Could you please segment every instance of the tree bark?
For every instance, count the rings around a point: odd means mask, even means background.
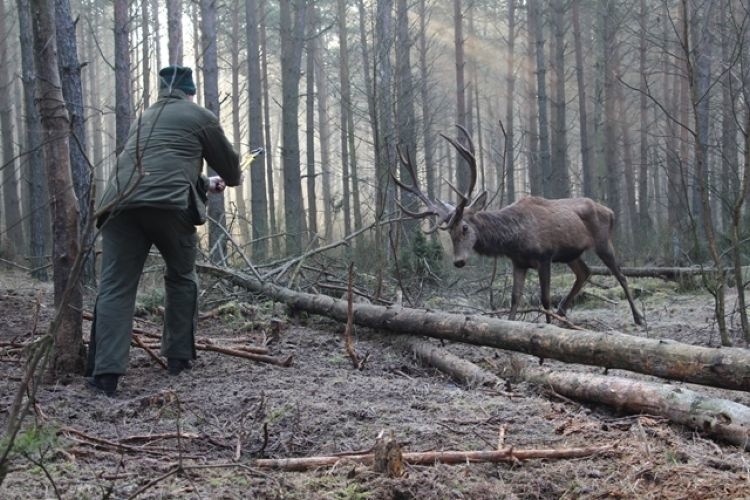
[[[517,30],[516,23],[516,0],[508,0],[508,44],[506,60],[506,70],[507,74],[506,79],[506,109],[505,128],[506,132],[505,141],[505,186],[506,196],[505,203],[510,204],[516,201],[516,186],[515,179],[516,175],[515,158],[515,95],[516,77],[515,68],[516,64],[515,57],[516,34]]]
[[[141,65],[142,69],[143,105],[144,109],[150,106],[151,100],[151,72],[150,61],[151,57],[150,48],[151,41],[150,27],[149,4],[148,0],[141,0],[141,7],[142,50],[142,58]],[[158,35],[153,39],[156,40],[158,46]],[[158,17],[158,10],[153,13]]]
[[[183,41],[182,18],[183,7],[182,6],[182,0],[167,0],[167,20],[169,65],[182,65],[183,57]]]
[[[29,210],[30,246],[32,277],[41,280],[48,280],[46,265],[47,244],[50,227],[48,196],[45,187],[45,178],[42,131],[40,116],[35,104],[34,63],[33,42],[29,2],[28,0],[17,0],[19,19],[19,31],[21,55],[21,76],[24,93],[24,119],[26,135],[25,147],[27,159],[25,172],[29,183]]]
[[[299,139],[298,135],[299,123],[298,115],[301,56],[304,38],[306,0],[280,0],[281,71],[282,77],[282,152],[286,238],[286,255],[296,255],[301,253],[305,221],[302,202]]]
[[[132,117],[132,106],[130,72],[130,51],[128,34],[130,30],[130,22],[128,10],[129,0],[114,0],[114,34],[115,56],[115,123],[116,155],[122,151],[126,142]]]
[[[550,4],[551,39],[550,48],[550,85],[551,89],[550,110],[550,125],[551,139],[550,166],[552,177],[551,189],[555,198],[565,198],[570,197],[570,176],[568,167],[567,138],[567,110],[565,87],[566,80],[565,67],[565,19],[566,7],[563,0],[553,0]]]
[[[260,0],[259,7],[259,27],[262,83],[263,93],[263,121],[265,148],[266,152],[265,157],[267,192],[269,233],[275,236],[278,232],[278,227],[276,215],[276,203],[273,161],[275,148],[271,137],[270,88],[268,66],[266,24],[266,0]],[[274,255],[280,255],[280,241],[279,237],[272,237],[272,249]]]
[[[319,36],[313,40],[315,47],[315,68],[314,66],[317,93],[319,147],[320,153],[324,227],[323,237],[326,242],[330,242],[333,237],[333,226],[334,222],[333,211],[331,172],[330,142],[331,138],[330,126],[328,90],[322,49]]]
[[[527,27],[526,54],[527,62],[527,78],[526,87],[528,115],[527,119],[528,153],[528,166],[529,188],[530,194],[534,196],[543,196],[544,190],[539,147],[539,136],[538,115],[536,107],[536,92],[534,64],[530,61],[534,61],[535,47],[536,18],[533,1],[526,1]]]
[[[419,46],[420,96],[422,116],[422,133],[427,195],[430,199],[435,199],[436,195],[435,185],[436,174],[435,170],[436,166],[434,162],[434,142],[432,129],[433,115],[431,106],[433,105],[432,98],[429,89],[430,73],[427,61],[428,52],[427,35],[427,19],[428,13],[426,5],[426,0],[419,0],[419,21],[420,25],[419,36]]]
[[[247,52],[248,129],[249,135],[249,147],[253,148],[263,145],[263,125],[269,118],[263,116],[263,109],[262,94],[263,90],[258,27],[259,23],[258,6],[256,0],[245,0],[246,20]],[[250,170],[251,195],[252,233],[253,246],[252,251],[255,260],[264,260],[267,256],[268,242],[265,238],[269,233],[268,204],[265,166],[261,163]],[[265,160],[269,161],[273,154],[272,150],[267,148]],[[270,196],[273,196],[272,177],[269,173],[268,178],[271,188]]]
[[[454,26],[455,65],[456,73],[456,124],[464,127],[471,126],[467,122],[466,89],[465,76],[465,62],[463,26],[463,9],[462,0],[453,0]],[[456,185],[461,192],[466,193],[468,188],[469,180],[469,172],[468,165],[464,159],[456,152]],[[466,145],[466,140],[463,136],[459,136],[459,143]]]
[[[582,173],[583,195],[587,197],[595,197],[594,182],[594,174],[591,156],[586,90],[586,83],[584,73],[584,64],[582,38],[580,23],[580,4],[581,0],[572,0],[572,17],[575,53],[579,116],[581,163]]]
[[[350,187],[351,183],[348,131],[351,97],[350,93],[347,31],[346,18],[346,0],[337,0],[337,24],[339,43],[339,79],[341,96],[340,111],[340,132],[342,195],[341,205],[343,209],[344,224],[343,229],[345,235],[351,234],[353,230],[351,212],[352,203]]]
[[[404,337],[398,342],[407,349],[420,361],[441,371],[460,383],[471,387],[480,386],[499,386],[503,381],[493,374],[471,362],[459,357],[424,340],[418,338]]]
[[[52,0],[31,0],[35,60],[38,110],[42,121],[45,164],[49,192],[55,195],[51,198],[53,221],[53,267],[55,306],[58,310],[59,327],[55,333],[53,356],[50,368],[53,373],[83,373],[85,356],[82,335],[82,288],[79,281],[71,273],[74,262],[80,253],[79,234],[79,215],[70,166],[69,135],[70,125],[66,107],[59,105],[64,102],[58,68],[55,33],[54,5]]]
[[[318,215],[316,194],[315,153],[315,40],[317,36],[317,16],[314,5],[311,5],[308,14],[309,21],[306,48],[306,88],[307,92],[306,99],[306,155],[307,159],[306,184],[308,227],[308,240],[316,247],[319,238],[317,221]]]
[[[640,24],[639,43],[639,61],[640,83],[639,109],[640,119],[639,142],[638,195],[638,225],[640,229],[640,239],[648,241],[653,237],[653,226],[652,219],[649,213],[649,186],[648,182],[649,172],[649,162],[648,155],[649,151],[648,130],[648,111],[647,102],[648,96],[647,49],[647,25],[649,12],[645,0],[640,0],[639,20]]]
[[[544,55],[544,48],[543,11],[540,4],[541,0],[528,0],[529,15],[533,20],[532,24],[535,50],[537,93],[538,132],[540,169],[543,193],[545,197],[554,197],[550,152],[548,108],[548,100],[546,86],[546,63]]]
[[[3,202],[6,242],[6,248],[12,260],[21,255],[25,249],[23,223],[21,212],[19,188],[18,163],[16,159],[13,118],[12,113],[12,85],[13,81],[10,77],[13,64],[10,59],[7,44],[10,39],[8,21],[12,17],[5,14],[5,0],[0,0],[0,135],[2,135],[2,168]]]
[[[621,377],[597,375],[590,373],[552,372],[536,368],[525,368],[522,376],[525,380],[550,389],[564,396],[578,400],[599,403],[614,407],[618,412],[639,413],[663,416],[676,423],[681,424],[717,439],[739,446],[746,450],[750,450],[750,407],[728,400],[704,396],[686,388],[656,383],[637,381]]]
[[[216,16],[217,12],[216,0],[200,0],[200,6],[201,46],[203,77],[204,106],[220,118],[218,57]],[[225,201],[224,193],[212,193],[208,199],[208,215],[210,219],[209,224],[209,257],[213,263],[225,262],[227,254],[227,240],[225,236],[226,228]],[[208,166],[208,176],[218,175],[212,168]]]
[[[235,150],[242,156],[241,108],[240,81],[242,68],[241,55],[241,29],[240,25],[243,9],[239,0],[232,0],[230,13],[231,17],[230,55],[231,65],[231,83],[232,125]],[[249,245],[251,241],[250,223],[245,194],[247,182],[243,182],[235,191],[238,215],[237,223],[243,245]],[[256,165],[256,170],[264,171],[263,164]],[[256,172],[252,172],[245,177],[251,177]],[[257,119],[261,119],[260,114]]]
[[[616,158],[616,149],[617,139],[615,127],[618,119],[616,115],[617,83],[617,68],[619,53],[617,49],[615,12],[615,0],[604,0],[602,7],[602,35],[604,92],[603,96],[604,106],[604,150],[603,155],[606,180],[606,199],[608,207],[614,211],[616,217],[620,216],[623,212],[620,198],[622,173],[618,167],[619,163]],[[621,238],[623,234],[623,228],[617,225],[615,229],[617,237]]]
[[[65,99],[71,123],[70,160],[75,190],[79,205],[81,231],[87,227],[91,203],[93,173],[86,154],[85,110],[84,106],[81,73],[76,36],[76,25],[72,18],[69,0],[55,0],[56,27],[59,67],[63,95]],[[86,254],[82,278],[85,284],[96,284],[95,256],[94,252],[95,234],[81,234],[83,249]]]
[[[354,305],[354,324],[401,333],[405,333],[516,351],[544,358],[551,358],[566,362],[602,366],[612,369],[622,369],[676,380],[737,390],[750,390],[750,351],[736,348],[717,349],[694,346],[672,341],[645,338],[614,332],[605,333],[582,330],[568,330],[547,324],[535,324],[478,316],[433,312],[400,307],[384,307],[359,303]],[[235,284],[284,302],[294,309],[327,316],[342,322],[347,320],[347,302],[326,296],[297,292],[269,283],[261,283],[239,273],[199,263],[198,270],[229,280]]]

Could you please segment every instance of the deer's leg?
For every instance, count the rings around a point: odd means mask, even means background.
[[[513,285],[511,299],[511,307],[509,315],[509,320],[514,320],[523,291],[526,277],[527,269],[517,266],[514,262],[513,267]]]
[[[602,261],[610,270],[617,279],[624,291],[632,312],[635,323],[639,325],[645,325],[645,320],[641,313],[638,311],[628,286],[627,279],[622,273],[616,261],[611,243],[608,243],[606,249],[596,249],[596,253]]]
[[[538,272],[539,280],[541,291],[541,302],[544,309],[549,311],[550,307],[550,293],[551,271],[551,260],[544,260],[539,263]],[[551,318],[547,316],[546,320],[548,324],[551,322]]]
[[[591,273],[588,267],[582,259],[579,258],[568,263],[568,265],[575,275],[576,278],[572,288],[568,294],[560,303],[558,307],[558,314],[562,316],[566,316],[566,312],[572,301],[580,292],[582,288],[589,278]]]

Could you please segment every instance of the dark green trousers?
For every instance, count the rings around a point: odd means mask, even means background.
[[[137,208],[123,210],[109,217],[102,229],[102,262],[101,277],[92,330],[88,370],[89,374],[124,374],[127,368],[138,282],[151,246],[155,245],[166,262],[165,289],[165,317],[160,354],[168,358],[195,359],[194,334],[197,316],[198,281],[194,266],[196,257],[197,235],[187,211],[150,208]]]

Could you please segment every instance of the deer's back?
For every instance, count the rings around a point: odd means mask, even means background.
[[[477,251],[484,254],[505,254],[512,258],[533,261],[543,258],[550,258],[554,261],[566,262],[575,259],[584,251],[596,245],[598,241],[608,241],[613,223],[613,212],[608,208],[588,198],[547,199],[538,197],[526,197],[500,210],[483,212],[475,215],[480,231],[487,236],[487,241],[479,243]]]

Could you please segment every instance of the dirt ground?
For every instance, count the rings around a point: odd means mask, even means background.
[[[268,365],[214,352],[201,351],[193,369],[173,378],[141,349],[131,348],[129,370],[115,399],[92,393],[79,378],[43,387],[0,491],[0,498],[168,498],[397,499],[599,498],[750,498],[750,455],[736,447],[716,443],[692,431],[649,415],[620,415],[610,409],[580,404],[522,382],[495,388],[466,388],[431,368],[420,365],[394,343],[388,334],[357,329],[356,350],[370,355],[363,371],[353,369],[342,347],[342,325],[321,317],[287,319],[280,305],[233,290],[214,289],[203,297],[203,311],[217,307],[214,294],[244,305],[200,321],[198,337],[212,340],[215,345],[260,345],[267,339],[272,357],[295,356],[292,367]],[[612,452],[587,458],[486,464],[408,466],[404,478],[386,478],[365,466],[343,463],[306,472],[279,472],[254,468],[253,459],[315,456],[370,449],[381,431],[392,432],[408,451],[495,449],[501,427],[505,444],[518,449],[617,445]],[[592,300],[572,310],[569,318],[582,326],[603,331],[610,329],[704,345],[717,345],[711,297],[697,291],[678,291],[675,285],[664,284],[640,299],[649,323],[647,330],[634,327],[625,300]],[[0,420],[4,431],[9,409],[24,369],[19,355],[7,347],[10,342],[28,342],[32,334],[36,296],[41,300],[40,325],[52,315],[51,286],[31,281],[18,272],[2,270],[0,278]],[[446,343],[444,348],[505,377],[510,355],[493,349]],[[696,390],[750,405],[750,394],[690,386]],[[146,314],[135,323],[143,330],[159,333],[159,314]],[[600,368],[567,366],[549,361],[544,365],[602,373]],[[591,297],[603,296],[611,290],[588,286]],[[531,313],[526,320],[541,320]]]

